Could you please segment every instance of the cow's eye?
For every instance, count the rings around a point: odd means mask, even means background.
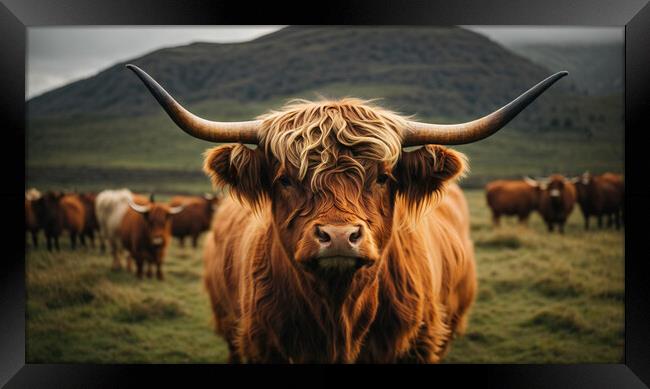
[[[384,173],[380,174],[379,174],[377,178],[377,183],[382,185],[385,184],[389,177],[387,174],[382,174]]]
[[[288,187],[291,185],[291,181],[289,179],[286,175],[283,175],[279,177],[278,180],[283,187]]]

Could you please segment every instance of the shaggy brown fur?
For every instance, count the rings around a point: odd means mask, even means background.
[[[534,187],[522,180],[497,180],[489,183],[485,186],[487,203],[491,210],[493,223],[497,227],[500,223],[500,217],[503,215],[513,215],[517,216],[520,223],[526,224],[529,216],[538,207],[540,190],[536,187]]]
[[[549,177],[549,182],[547,187],[540,194],[539,212],[546,224],[549,232],[553,231],[556,224],[560,233],[564,233],[564,226],[574,207],[577,197],[576,187],[562,175],[555,174]],[[554,192],[559,195],[553,196]]]
[[[399,138],[404,121],[394,114],[353,99],[313,103],[300,101],[263,117],[262,143],[254,151],[242,145],[223,145],[206,152],[205,168],[216,186],[228,185],[238,202],[227,198],[215,215],[212,233],[205,246],[205,285],[211,297],[216,332],[227,340],[231,362],[269,362],[437,362],[447,352],[452,335],[463,332],[476,289],[473,248],[469,235],[469,214],[465,198],[454,181],[467,170],[464,155],[440,146],[429,145],[410,152],[402,152]],[[364,235],[359,250],[365,264],[352,270],[313,269],[310,265],[318,250],[312,231],[318,225],[356,225]]]

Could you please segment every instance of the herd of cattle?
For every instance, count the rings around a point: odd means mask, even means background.
[[[491,210],[494,225],[498,226],[502,215],[517,216],[522,225],[526,223],[530,214],[535,211],[539,212],[549,231],[553,231],[556,224],[560,233],[564,233],[564,226],[573,209],[576,202],[580,205],[584,220],[584,228],[589,230],[589,221],[592,216],[597,218],[599,228],[603,227],[603,217],[607,217],[607,227],[614,225],[619,229],[624,220],[624,181],[621,175],[610,173],[595,175],[586,172],[580,176],[569,179],[561,175],[556,174],[547,178],[535,180],[526,176],[523,180],[499,180],[488,183],[485,188],[487,203]]]
[[[175,196],[166,204],[156,202],[152,194],[149,198],[133,193],[127,189],[115,190],[106,190],[99,193],[65,193],[57,191],[48,191],[43,194],[32,188],[25,192],[25,220],[26,232],[30,232],[33,246],[38,248],[38,233],[43,230],[48,251],[59,250],[59,238],[64,231],[69,235],[71,248],[75,249],[78,241],[85,248],[87,239],[91,247],[95,248],[95,234],[99,235],[101,253],[106,251],[106,243],[110,246],[114,269],[120,269],[122,249],[126,250],[127,270],[132,271],[132,261],[136,261],[137,277],[142,278],[146,264],[148,277],[152,277],[152,267],[156,266],[156,274],[159,279],[163,279],[161,265],[171,236],[178,238],[182,247],[189,236],[195,249],[199,235],[209,229],[212,216],[219,202],[219,198],[210,194],[202,196]]]
[[[114,269],[121,269],[120,256],[121,246],[127,250],[127,269],[132,270],[132,258],[138,265],[138,277],[142,276],[142,263],[154,263],[157,267],[157,277],[163,278],[160,267],[170,235],[177,238],[183,248],[187,237],[192,238],[192,247],[197,248],[198,238],[202,232],[209,230],[212,216],[220,198],[210,194],[202,196],[175,196],[166,204],[155,203],[153,196],[148,199],[144,196],[131,193],[128,189],[108,190],[98,193],[68,193],[49,191],[43,194],[32,188],[25,193],[25,220],[26,232],[30,232],[33,246],[38,248],[38,233],[43,229],[48,250],[59,249],[59,237],[64,230],[69,234],[71,248],[76,249],[77,239],[84,248],[87,240],[95,248],[95,234],[99,233],[100,251],[105,252],[106,242],[110,245]],[[624,181],[621,175],[610,173],[595,175],[586,172],[580,176],[569,179],[560,175],[553,175],[545,179],[498,180],[488,183],[485,188],[487,203],[491,211],[493,224],[499,226],[501,216],[516,216],[522,224],[526,223],[531,213],[538,211],[551,232],[556,225],[561,233],[577,201],[583,214],[585,229],[589,229],[589,217],[596,217],[599,229],[603,227],[603,217],[607,217],[607,227],[615,226],[619,230],[624,220]],[[147,275],[152,276],[149,268]]]

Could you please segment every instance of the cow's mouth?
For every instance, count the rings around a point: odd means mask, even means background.
[[[367,258],[360,257],[340,256],[330,256],[326,257],[316,257],[306,262],[306,266],[312,270],[321,271],[339,271],[344,272],[358,269],[372,265],[373,261]]]

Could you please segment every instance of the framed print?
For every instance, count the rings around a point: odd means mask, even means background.
[[[298,384],[314,376],[327,383],[342,373],[359,382],[403,382],[404,376],[441,377],[465,384],[480,376],[492,387],[646,387],[650,383],[647,269],[643,247],[649,185],[641,161],[650,83],[647,75],[650,7],[643,1],[563,3],[498,1],[488,4],[430,2],[398,6],[378,3],[329,4],[321,13],[287,17],[282,7],[264,5],[251,16],[245,4],[188,2],[5,1],[2,6],[2,107],[11,150],[2,154],[8,173],[3,191],[9,211],[1,282],[0,381],[8,387],[122,387],[229,376],[247,380],[287,379]],[[24,203],[24,233],[17,228],[20,196]]]

